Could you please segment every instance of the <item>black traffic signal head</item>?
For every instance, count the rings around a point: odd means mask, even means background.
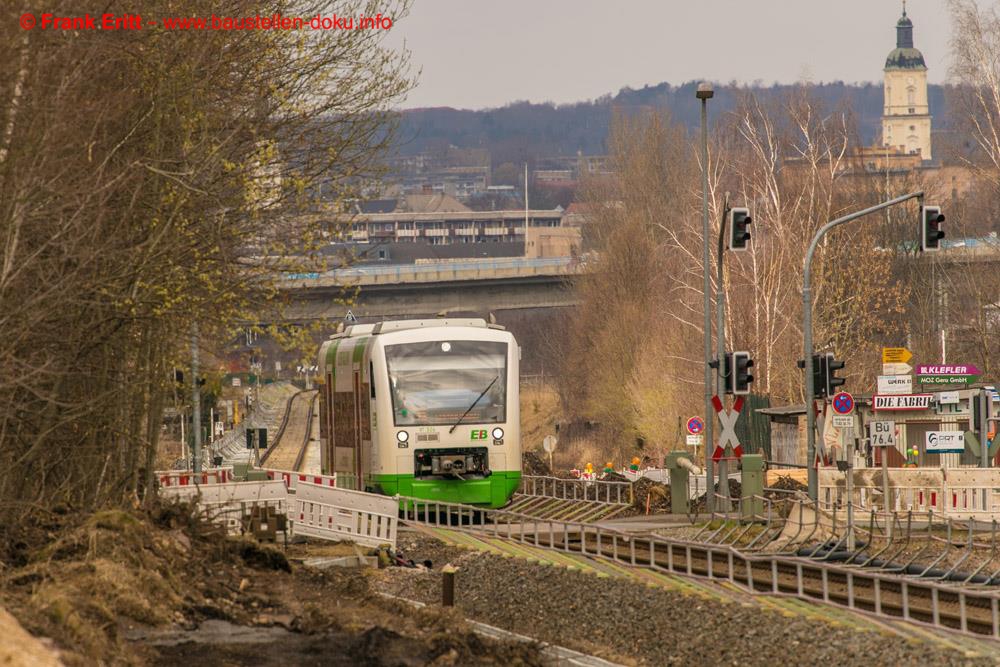
[[[826,353],[824,366],[825,374],[825,387],[827,396],[831,396],[837,392],[839,387],[845,383],[845,379],[836,376],[837,372],[845,367],[845,362],[836,359],[833,353]]]
[[[729,215],[729,249],[735,251],[744,251],[748,249],[750,238],[749,226],[752,222],[749,209],[737,207],[731,209]]]
[[[827,359],[825,355],[819,354],[813,354],[811,362],[811,371],[813,383],[813,395],[820,398],[824,397],[827,391],[826,376],[826,369]],[[803,360],[798,360],[797,364],[800,369],[805,369],[806,365]]]
[[[945,217],[941,212],[941,208],[937,206],[921,206],[921,249],[925,251],[932,251],[940,249],[940,240],[946,236],[942,228]]]
[[[750,393],[750,384],[754,381],[754,377],[749,370],[755,365],[753,360],[747,351],[733,353],[733,393],[736,395],[746,395]]]

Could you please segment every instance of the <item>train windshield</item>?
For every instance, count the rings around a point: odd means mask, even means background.
[[[466,424],[498,423],[505,421],[507,343],[484,341],[436,341],[387,345],[385,349],[395,425],[453,425],[468,411],[461,423]]]

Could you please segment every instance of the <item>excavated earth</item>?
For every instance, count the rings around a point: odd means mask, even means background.
[[[522,560],[457,549],[423,534],[402,531],[399,543],[407,558],[431,567],[372,569],[316,569],[303,563],[311,557],[350,555],[354,546],[323,544],[272,546],[226,537],[198,520],[183,506],[164,506],[149,512],[49,513],[16,525],[0,526],[0,604],[65,665],[364,665],[552,665],[537,644],[487,640],[472,631],[467,618],[629,665],[780,665],[794,659],[795,664],[864,665],[929,664],[933,665],[996,664],[992,659],[970,656],[929,643],[907,641],[900,636],[770,611],[758,605],[729,602]],[[440,608],[442,565],[458,565],[456,608]],[[378,593],[429,603],[423,609]]]
[[[150,512],[46,513],[17,525],[0,526],[0,605],[35,637],[65,665],[320,665],[414,666],[419,665],[544,665],[536,644],[492,641],[475,634],[457,610],[421,609],[376,595],[371,570],[333,568],[319,571],[300,562],[313,553],[331,556],[331,545],[296,545],[288,550],[243,539],[228,538],[217,529],[200,522],[184,506],[164,506]],[[38,659],[0,664],[47,664]],[[33,640],[26,633],[21,638],[26,645]],[[0,644],[16,637],[7,633]]]
[[[408,533],[401,541],[411,559],[432,559],[433,570],[395,568],[379,572],[385,590],[402,597],[433,603],[440,599],[441,583],[440,565],[449,562],[459,568],[456,578],[456,605],[467,617],[624,664],[745,665],[819,664],[824,665],[991,665],[998,661],[983,656],[973,657],[929,643],[910,641],[884,631],[859,631],[854,627],[774,612],[756,605],[717,600],[590,573],[451,547],[425,535]]]

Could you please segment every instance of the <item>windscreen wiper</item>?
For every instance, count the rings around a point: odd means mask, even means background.
[[[480,394],[459,419],[449,430],[450,435],[478,403],[478,402],[492,387],[499,378],[498,374]]]

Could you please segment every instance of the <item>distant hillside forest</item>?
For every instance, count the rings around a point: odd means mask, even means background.
[[[607,154],[606,139],[613,109],[626,111],[644,108],[668,108],[674,119],[690,129],[697,129],[699,121],[699,103],[695,96],[696,81],[678,86],[664,83],[639,89],[624,88],[614,96],[607,95],[592,101],[561,105],[517,102],[501,108],[481,110],[460,110],[444,107],[407,110],[403,112],[395,149],[400,156],[441,151],[451,145],[461,148],[484,148],[489,150],[493,167],[505,163],[533,162],[542,157],[574,155],[578,151],[588,154]],[[853,111],[861,141],[869,145],[879,136],[883,99],[882,84],[833,83],[762,86],[717,85],[715,98],[710,102],[711,119],[731,110],[741,94],[753,93],[763,102],[782,99],[806,86],[827,110],[847,108]],[[935,130],[943,129],[947,115],[945,86],[929,85],[929,107],[935,118]]]

